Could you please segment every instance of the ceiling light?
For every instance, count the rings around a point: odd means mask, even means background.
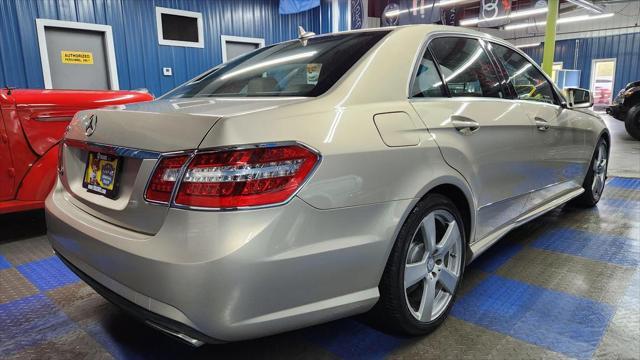
[[[522,48],[535,47],[540,45],[542,43],[538,42],[536,43],[532,43],[516,45],[517,48]]]
[[[594,20],[611,17],[615,15],[612,13],[606,13],[608,14],[594,15],[582,15],[578,16],[561,18],[557,20],[557,24],[563,24],[583,21]],[[546,21],[540,21],[538,22],[532,22],[508,25],[503,28],[506,30],[513,30],[525,28],[533,26],[541,26],[546,25]]]
[[[473,25],[484,22],[497,20],[501,20],[509,18],[509,19],[513,19],[531,16],[541,14],[548,12],[548,7],[544,7],[546,8],[541,8],[518,11],[513,12],[509,15],[501,16],[489,19],[482,19],[476,18],[464,19],[460,21],[460,25],[463,26]]]
[[[566,0],[569,2],[573,4],[577,5],[594,12],[599,13],[603,13],[604,9],[601,7],[592,3],[592,2],[585,0]]]

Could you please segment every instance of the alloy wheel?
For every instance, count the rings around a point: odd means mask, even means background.
[[[411,313],[418,321],[427,322],[435,320],[445,311],[452,300],[462,271],[462,239],[459,227],[453,215],[447,210],[434,210],[423,219],[413,236],[407,252],[404,271],[404,287],[405,299]]]
[[[607,163],[607,147],[605,142],[601,142],[598,146],[595,158],[593,164],[593,172],[594,174],[592,184],[592,190],[593,196],[597,199],[600,197],[604,189],[606,177]]]

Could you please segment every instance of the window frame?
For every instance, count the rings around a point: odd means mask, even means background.
[[[409,99],[442,98],[450,98],[452,97],[450,93],[441,71],[439,64],[428,45],[423,49],[425,50],[420,52],[420,55],[417,59],[417,63],[415,68],[415,72],[411,78],[409,93]],[[432,59],[435,66],[436,71],[441,82],[444,95],[442,96],[427,97],[421,96],[416,96],[412,95],[413,91],[413,87],[417,78],[419,67],[422,60],[427,52],[429,53]]]
[[[560,96],[555,84],[551,79],[535,62],[522,51],[506,42],[496,41],[495,39],[487,40],[487,42],[502,46],[515,52],[531,64],[533,68],[537,70],[549,84],[554,100],[554,104],[539,101],[523,99],[518,99],[516,91],[512,84],[508,82],[509,78],[503,78],[503,82],[506,83],[509,88],[510,99],[516,101],[523,101],[531,103],[551,105],[560,107],[564,107],[566,103],[564,97]],[[493,59],[497,66],[501,67],[507,75],[506,69],[495,54],[490,50]]]
[[[435,39],[445,37],[454,37],[474,39],[480,41],[482,47],[492,63],[495,71],[498,78],[503,80],[503,87],[506,97],[502,98],[476,97],[456,97],[455,99],[459,99],[465,98],[472,99],[488,99],[512,101],[524,101],[542,104],[538,101],[518,99],[513,97],[515,92],[511,85],[505,87],[506,80],[497,68],[498,66],[502,67],[491,50],[487,48],[482,42],[500,45],[506,47],[522,56],[535,67],[551,85],[552,92],[557,103],[555,104],[546,104],[566,108],[566,101],[548,75],[525,53],[508,42],[500,39],[486,36],[481,36],[457,32],[443,31],[437,31],[428,34],[415,56],[413,68],[409,74],[409,84],[406,95],[409,100],[445,99],[446,98],[454,99],[448,91],[448,87],[442,75],[438,61],[431,51],[431,55],[435,61],[437,70],[444,87],[445,87],[445,97],[415,97],[411,95],[420,62],[425,53],[429,48],[430,43]]]
[[[204,26],[202,14],[203,13],[178,9],[155,6],[156,18],[156,23],[158,42],[159,45],[183,47],[204,48],[204,33],[203,26]],[[165,14],[193,18],[195,18],[197,22],[198,32],[198,42],[172,40],[164,39],[163,34],[162,15]]]
[[[509,96],[503,83],[501,87],[506,96],[502,98],[466,96],[460,97],[453,97],[450,92],[448,85],[445,79],[442,75],[442,71],[440,67],[439,61],[433,52],[430,48],[430,45],[433,40],[440,38],[464,38],[478,41],[481,47],[488,58],[498,79],[502,79],[503,78],[497,70],[497,66],[492,53],[488,51],[485,44],[488,40],[480,36],[475,36],[471,34],[458,33],[454,32],[435,32],[430,34],[429,34],[420,49],[410,76],[409,88],[407,93],[409,99],[427,99],[450,98],[470,98],[477,99],[481,98],[488,99],[495,99],[508,100]],[[423,58],[426,51],[429,51],[434,61],[438,73],[445,90],[445,96],[441,97],[416,97],[411,95],[414,83],[415,82],[421,59]]]

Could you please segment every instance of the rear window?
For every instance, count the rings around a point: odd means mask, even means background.
[[[215,67],[205,75],[181,86],[168,93],[164,98],[225,97],[319,96],[330,88],[370,49],[390,31],[373,31],[347,34],[320,36],[308,39],[306,44],[298,40],[291,41],[262,48]]]

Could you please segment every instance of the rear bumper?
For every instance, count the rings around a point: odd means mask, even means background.
[[[240,212],[204,212],[170,209],[160,231],[153,235],[143,234],[118,227],[89,215],[71,203],[61,186],[57,185],[46,201],[48,236],[55,251],[100,292],[111,291],[104,296],[124,307],[120,298],[128,301],[127,306],[145,320],[206,342],[235,341],[264,336],[311,325],[366,311],[374,305],[379,295],[377,286],[385,265],[397,225],[413,202],[409,200],[332,210],[317,210],[296,197],[285,206]]]
[[[625,118],[627,113],[627,109],[621,105],[619,104],[615,104],[610,106],[605,109],[606,113],[619,120],[625,121],[624,120]]]
[[[130,301],[116,293],[89,276],[61,255],[57,254],[61,261],[79,277],[99,294],[109,301],[122,309],[139,320],[175,337],[193,346],[198,346],[204,343],[220,343],[221,341],[212,338],[184,324],[148,310]]]

